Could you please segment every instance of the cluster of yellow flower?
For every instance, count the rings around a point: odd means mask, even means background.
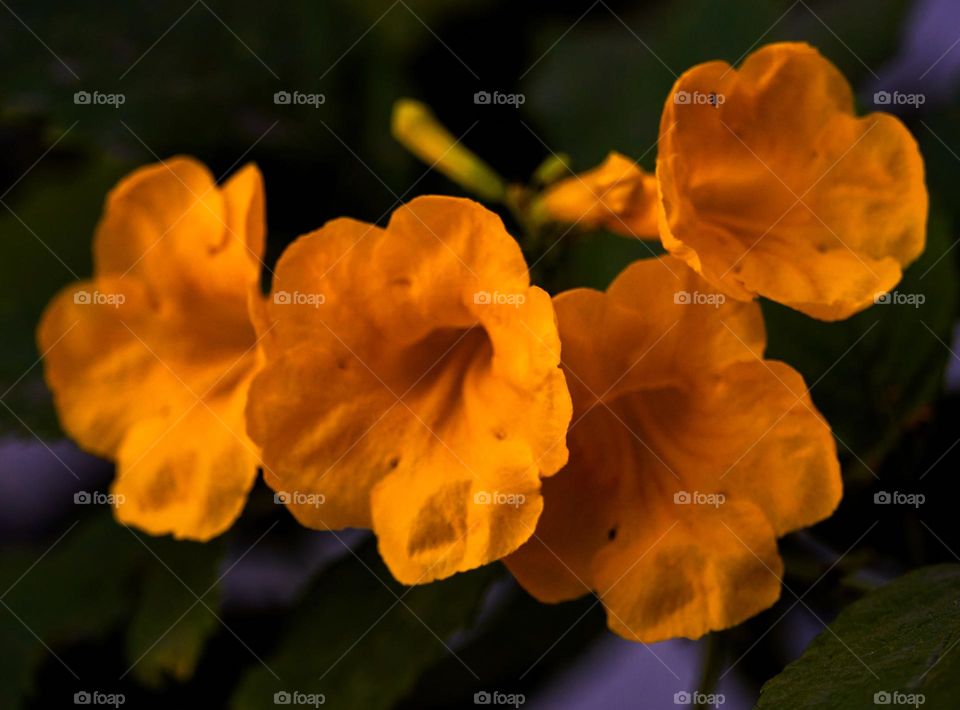
[[[502,559],[522,585],[540,600],[559,601],[594,591],[605,605],[612,630],[647,643],[731,626],[773,604],[781,590],[777,537],[830,516],[842,494],[835,442],[799,374],[783,363],[763,359],[765,332],[758,294],[822,319],[847,318],[893,287],[924,245],[927,201],[921,156],[906,128],[890,115],[855,116],[850,86],[833,66],[805,44],[777,44],[756,51],[737,70],[719,61],[696,66],[679,78],[663,110],[655,176],[616,153],[597,169],[551,185],[535,202],[538,218],[607,227],[633,237],[660,239],[669,255],[635,262],[604,292],[578,288],[552,297],[531,283],[521,249],[495,214],[469,199],[420,196],[395,211],[385,228],[341,217],[294,241],[276,265],[270,295],[259,288],[266,222],[261,175],[251,164],[219,187],[205,167],[186,157],[143,168],[124,179],[110,194],[94,240],[95,272],[92,281],[70,285],[49,304],[37,338],[63,427],[82,447],[117,462],[117,518],[152,533],[205,541],[232,526],[258,471],[302,524],[316,529],[372,528],[388,568],[403,584],[425,583]]]

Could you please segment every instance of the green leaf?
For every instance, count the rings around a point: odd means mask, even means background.
[[[391,707],[411,689],[421,673],[449,653],[447,645],[453,632],[470,627],[496,570],[493,565],[428,585],[406,588],[395,582],[369,546],[356,557],[352,555],[323,574],[288,617],[287,627],[273,655],[246,675],[234,696],[231,707],[237,710],[257,710],[271,704],[276,693],[323,694],[327,706],[372,710]]]
[[[958,275],[956,261],[947,253],[951,243],[947,221],[937,211],[932,214],[925,253],[908,270],[893,292],[904,297],[922,297],[923,304],[898,303],[876,305],[843,322],[824,323],[768,301],[763,304],[768,333],[767,357],[782,360],[798,369],[812,388],[812,399],[830,423],[838,439],[839,452],[852,463],[849,475],[872,479],[865,467],[876,469],[881,458],[896,444],[905,422],[940,392],[944,369],[950,353],[945,344],[950,344],[952,325],[957,314]]]
[[[4,648],[4,657],[0,667],[0,707],[12,709],[21,707],[22,698],[31,692],[34,672],[47,653],[79,640],[103,637],[119,624],[130,610],[129,581],[140,560],[139,545],[107,515],[98,515],[67,528],[58,541],[55,537],[44,546],[29,551],[19,548],[0,551],[0,581],[2,596],[0,611],[0,648]],[[96,550],[96,563],[90,563],[90,550]]]
[[[825,632],[820,634],[801,657],[763,686],[757,709],[802,708],[872,708],[876,702],[897,693],[908,695],[923,694],[925,707],[938,708],[956,707],[960,689],[960,579],[960,565],[952,564],[921,568],[901,577],[846,608]],[[901,706],[909,700],[900,695],[892,700]]]
[[[219,607],[218,566],[223,554],[223,546],[217,541],[201,544],[164,538],[144,541],[159,559],[147,559],[147,570],[140,581],[142,592],[135,612],[126,632],[126,655],[134,674],[145,684],[154,687],[161,685],[168,675],[182,682],[192,676],[207,640],[219,626],[216,615]]]

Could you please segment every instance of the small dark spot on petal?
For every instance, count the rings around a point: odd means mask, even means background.
[[[348,367],[348,362],[346,358],[339,358],[337,361],[337,365],[338,369],[342,370],[346,370]]]
[[[496,439],[501,441],[507,439],[507,432],[501,428],[498,428],[493,431],[493,433]]]
[[[397,468],[399,464],[400,458],[399,456],[395,456],[388,460],[387,464],[388,468],[392,470]]]
[[[612,541],[616,539],[617,534],[618,530],[616,525],[609,530],[607,534],[608,540]]]

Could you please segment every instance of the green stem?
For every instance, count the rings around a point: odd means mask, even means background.
[[[534,253],[540,248],[542,239],[542,226],[532,219],[530,213],[530,203],[533,193],[531,189],[521,184],[511,184],[506,188],[502,202],[523,231],[518,240],[525,252],[529,254]]]
[[[713,693],[719,679],[721,663],[723,656],[723,645],[721,641],[721,634],[714,632],[706,636],[706,647],[700,679],[698,685],[699,694],[693,707],[697,710],[703,710],[709,707],[706,703],[706,697]]]

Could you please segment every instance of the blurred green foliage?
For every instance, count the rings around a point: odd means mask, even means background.
[[[523,182],[552,153],[568,153],[576,171],[592,167],[614,149],[654,166],[660,109],[676,74],[705,59],[735,61],[764,42],[801,39],[819,47],[859,88],[895,54],[907,4],[906,0],[792,2],[777,0],[574,3],[415,0],[264,3],[211,0],[176,7],[153,3],[11,3],[0,8],[0,248],[0,434],[59,436],[32,334],[46,301],[65,283],[90,274],[90,240],[108,187],[131,168],[179,153],[195,154],[220,176],[253,159],[266,173],[270,264],[293,237],[341,214],[380,222],[399,200],[430,192],[460,194],[459,188],[417,162],[389,137],[390,107],[403,95],[425,101],[457,137],[509,179]],[[311,581],[297,603],[280,615],[234,615],[218,622],[222,544],[194,545],[134,536],[104,515],[92,515],[31,544],[5,542],[0,551],[0,650],[0,707],[63,703],[51,688],[74,681],[57,659],[96,655],[102,685],[119,683],[143,707],[168,707],[187,690],[211,706],[262,707],[276,690],[317,690],[335,707],[450,707],[483,686],[445,648],[457,630],[472,628],[493,579],[506,576],[499,566],[409,591],[394,585],[369,545]],[[909,269],[899,290],[927,296],[921,308],[879,305],[844,323],[823,324],[766,303],[770,356],[787,360],[813,385],[813,399],[835,429],[847,477],[847,496],[836,518],[814,530],[826,546],[842,551],[878,517],[870,502],[876,479],[924,471],[948,447],[957,406],[941,385],[958,304],[955,241],[959,203],[953,195],[960,153],[960,114],[948,105],[909,122],[925,154],[933,207],[927,254]],[[589,599],[557,606],[537,604],[511,586],[506,599],[454,646],[458,657],[484,679],[506,688],[524,675],[524,689],[550,681],[604,632],[603,614]],[[603,287],[627,264],[660,248],[610,235],[555,231],[528,254],[537,281],[554,291],[575,286]],[[953,587],[957,574],[942,569],[918,574],[846,611],[836,634],[875,633],[877,643],[895,643],[882,632],[912,634],[893,614],[927,598],[943,628],[915,643],[921,651],[953,627],[940,588]],[[850,595],[839,576],[876,563],[894,571],[947,556],[937,544],[916,542],[923,531],[910,511],[890,510],[878,530],[879,540],[832,571],[809,603],[833,609]],[[813,696],[802,685],[833,675],[831,637],[826,634],[783,680],[769,685],[762,702]],[[778,606],[729,639],[737,655],[755,647],[750,657],[779,658],[765,630],[784,610]],[[786,580],[807,584],[831,570],[790,547]],[[475,90],[523,91],[528,99],[520,110],[474,106]],[[273,94],[282,90],[325,94],[320,108],[274,104]],[[75,105],[78,90],[125,94],[122,107]],[[940,532],[954,523],[953,510],[930,509],[926,521]],[[780,668],[744,662],[755,688]],[[287,541],[318,534],[289,526],[276,533]],[[245,516],[241,530],[281,511]],[[902,682],[916,679],[907,658]]]
[[[156,564],[147,564],[147,570],[139,580],[139,599],[132,618],[126,628],[126,655],[132,664],[130,669],[145,685],[159,687],[169,678],[182,681],[191,677],[198,663],[206,641],[219,627],[220,575],[219,564],[224,555],[222,540],[205,543],[177,542],[164,538],[143,542],[143,548]]]
[[[291,611],[283,634],[273,654],[247,673],[234,695],[232,705],[235,710],[256,710],[270,703],[276,693],[295,692],[324,696],[331,704],[375,709],[393,707],[414,685],[421,674],[448,654],[456,656],[456,650],[447,645],[452,633],[470,628],[477,616],[486,590],[499,570],[489,567],[459,575],[444,583],[405,588],[394,581],[371,544],[326,572]],[[351,662],[350,657],[363,659],[363,663]]]
[[[32,678],[50,649],[105,637],[119,627],[127,628],[126,660],[130,669],[146,682],[155,683],[165,671],[180,678],[190,673],[211,626],[210,621],[218,602],[216,596],[207,599],[203,614],[193,614],[193,595],[171,585],[199,584],[213,576],[223,550],[219,544],[202,545],[150,539],[138,542],[138,533],[121,529],[109,514],[102,513],[72,523],[60,537],[49,545],[7,549],[0,553],[0,585],[5,591],[2,598],[7,614],[0,615],[0,645],[4,650],[0,696],[4,708],[18,708],[22,697],[37,691]],[[56,655],[55,661],[78,680],[70,667]]]

